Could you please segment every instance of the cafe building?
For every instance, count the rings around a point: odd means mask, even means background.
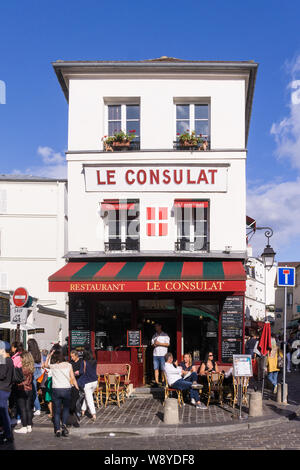
[[[149,383],[153,376],[151,339],[154,333],[154,323],[159,322],[170,338],[170,350],[179,360],[185,352],[190,352],[196,362],[200,363],[208,351],[213,351],[220,364],[229,365],[233,354],[243,352],[245,323],[244,304],[246,284],[245,261],[247,257],[246,236],[246,167],[247,142],[257,66],[253,61],[230,62],[187,61],[166,57],[141,61],[56,61],[53,66],[69,106],[68,148],[66,155],[68,166],[68,249],[65,266],[49,277],[49,291],[68,293],[70,348],[80,350],[89,343],[99,363],[131,363],[133,386]]]

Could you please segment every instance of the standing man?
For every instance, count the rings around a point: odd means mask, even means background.
[[[168,352],[168,348],[170,345],[170,338],[166,333],[162,331],[162,325],[159,323],[155,323],[155,329],[156,333],[152,336],[151,344],[153,347],[153,365],[154,367],[155,383],[157,387],[159,384],[159,370],[164,371],[165,363],[165,356]]]

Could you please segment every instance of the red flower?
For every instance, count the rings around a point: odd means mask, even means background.
[[[179,135],[181,134],[177,132],[177,135]]]

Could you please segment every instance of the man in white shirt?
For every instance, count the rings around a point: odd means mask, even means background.
[[[151,343],[153,347],[153,361],[155,380],[156,385],[160,384],[159,383],[159,370],[164,371],[165,361],[165,356],[168,352],[168,348],[170,345],[170,339],[168,335],[162,331],[162,325],[156,322],[155,327],[156,332],[152,338]]]
[[[183,379],[182,374],[182,368],[177,365],[177,361],[173,364],[173,356],[171,353],[167,353],[165,357],[165,373],[167,377],[168,385],[171,387],[181,391],[188,390],[190,391],[191,403],[192,404],[196,405],[196,407],[203,410],[207,410],[206,406],[200,402],[199,392],[198,391],[202,386],[196,382],[190,382]]]

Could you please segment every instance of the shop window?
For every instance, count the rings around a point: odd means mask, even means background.
[[[216,360],[218,356],[218,331],[219,309],[218,303],[207,303],[196,301],[183,301],[182,304],[183,330],[183,339],[184,353],[191,353],[194,360],[197,361],[204,361],[206,354],[211,351],[214,354]]]
[[[140,241],[139,200],[106,200],[101,205],[101,211],[105,224],[105,251],[139,251]]]
[[[132,308],[131,301],[98,301],[96,305],[95,330],[95,349],[105,351],[118,351],[127,350],[127,332],[131,327],[131,314]]]
[[[175,200],[175,214],[177,230],[177,241],[174,248],[178,251],[208,251],[209,248],[208,243],[208,201],[188,200]]]

